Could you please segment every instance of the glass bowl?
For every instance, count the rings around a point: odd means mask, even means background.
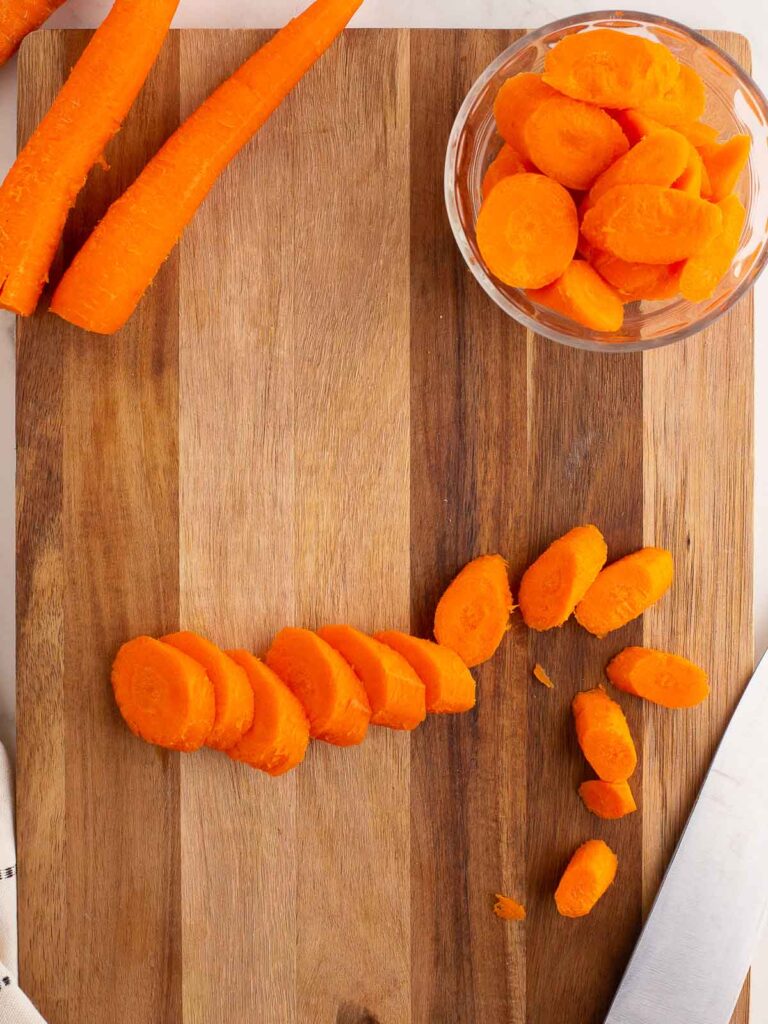
[[[768,101],[749,75],[730,57],[702,35],[668,19],[636,12],[600,11],[559,20],[527,34],[501,54],[476,81],[458,112],[449,140],[445,168],[445,195],[449,218],[457,243],[470,269],[484,290],[505,312],[531,330],[557,342],[589,350],[626,352],[653,349],[682,339],[710,325],[744,295],[764,268],[768,255]],[[482,199],[481,186],[483,175],[502,144],[494,125],[493,102],[504,80],[523,71],[542,71],[547,51],[567,34],[598,27],[612,27],[664,43],[680,61],[694,67],[706,84],[707,104],[703,120],[721,130],[721,140],[735,134],[750,134],[752,141],[750,160],[736,191],[748,212],[736,259],[714,294],[702,303],[692,303],[680,297],[670,300],[627,304],[623,329],[612,334],[595,332],[530,300],[522,290],[505,286],[486,269],[477,246],[475,226]]]

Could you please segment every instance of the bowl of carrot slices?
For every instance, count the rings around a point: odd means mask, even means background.
[[[459,111],[449,139],[445,171],[446,206],[454,235],[468,266],[485,291],[508,314],[533,331],[561,343],[592,350],[639,351],[671,344],[705,328],[732,307],[751,287],[768,260],[768,101],[748,73],[709,39],[669,19],[631,12],[598,12],[560,20],[528,34],[502,53],[475,82]]]

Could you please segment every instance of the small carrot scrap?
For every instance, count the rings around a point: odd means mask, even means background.
[[[599,198],[613,187],[629,184],[651,184],[668,187],[678,179],[685,169],[692,151],[690,143],[679,133],[672,129],[665,129],[646,136],[603,172],[594,183],[589,194],[590,205],[594,205]]]
[[[693,147],[697,147],[717,141],[720,133],[718,129],[701,121],[695,121],[690,123],[674,125],[675,129],[686,137]]]
[[[688,258],[702,251],[722,228],[722,214],[717,206],[676,189],[647,184],[619,185],[604,193],[584,216],[581,229],[588,242],[627,261],[654,264],[671,264]]]
[[[637,806],[628,782],[607,782],[603,780],[589,780],[580,785],[578,792],[586,808],[600,818],[608,820],[619,819],[637,810]]]
[[[283,629],[277,634],[265,656],[266,663],[287,685],[300,701],[309,719],[311,737],[339,746],[349,746],[361,743],[366,735],[371,715],[371,709],[363,684],[343,656],[316,633],[308,629],[288,627]]]
[[[637,263],[622,260],[612,254],[596,248],[590,248],[589,261],[594,269],[613,287],[624,302],[644,301],[656,301],[672,298],[678,294],[680,287],[680,279],[683,263],[666,265]]]
[[[666,550],[648,546],[612,563],[602,570],[575,609],[576,620],[589,632],[600,637],[623,626],[641,614],[663,596],[672,584],[674,572],[672,555]]]
[[[554,683],[542,666],[538,662],[534,666],[532,673],[535,679],[546,687],[550,689],[554,688]]]
[[[562,39],[547,53],[543,78],[546,83],[567,96],[599,106],[617,109],[634,108],[654,97],[661,97],[672,89],[680,73],[680,64],[665,46],[612,28],[569,34]]]
[[[522,616],[528,627],[540,631],[560,626],[565,622],[598,576],[607,558],[607,547],[604,537],[594,525],[585,525],[573,529],[553,542],[533,563],[525,572],[521,581],[518,599]]]
[[[573,698],[572,706],[577,738],[583,754],[600,779],[609,782],[624,782],[633,774],[637,763],[637,754],[626,718],[620,706],[608,696],[601,686],[579,693]]]
[[[589,840],[576,850],[562,876],[555,894],[555,900],[558,911],[563,917],[576,918],[588,915],[614,881],[618,866],[618,858],[603,840]]]
[[[530,159],[525,140],[525,129],[528,119],[544,101],[559,94],[543,81],[541,75],[530,72],[523,72],[506,80],[499,90],[494,103],[494,113],[499,134],[511,147],[525,159]]]
[[[4,0],[0,5],[0,64],[4,63],[10,58],[27,35],[41,26],[66,0]]]
[[[206,746],[225,751],[234,745],[252,726],[254,715],[254,694],[245,671],[212,642],[191,631],[182,631],[162,637],[162,641],[183,652],[200,663],[207,672],[214,689],[216,713],[214,725],[206,740]]]
[[[680,281],[680,290],[684,297],[692,302],[702,301],[710,297],[730,268],[738,251],[741,235],[746,218],[746,212],[744,206],[736,195],[731,194],[718,203],[722,216],[722,230],[700,253],[686,261],[683,266]]]
[[[489,166],[484,176],[482,184],[482,193],[484,200],[499,181],[514,174],[525,172],[529,168],[520,155],[514,150],[510,144],[505,143],[496,157]]]
[[[709,192],[711,188],[703,161],[696,148],[689,144],[689,153],[685,168],[679,177],[672,183],[672,187],[679,189],[697,198]]]
[[[751,147],[751,138],[747,135],[737,135],[722,143],[706,143],[698,148],[708,175],[710,189],[706,197],[717,203],[734,190],[749,158]]]
[[[488,269],[504,283],[513,287],[536,288],[545,286],[560,276],[573,258],[578,236],[578,224],[576,208],[572,197],[560,184],[540,174],[522,173],[503,179],[491,192],[481,207],[476,228],[478,246]]]
[[[496,651],[509,627],[509,620],[513,605],[508,576],[507,563],[500,555],[486,555],[475,559],[464,566],[440,598],[435,613],[434,634],[438,643],[455,651],[468,667],[474,667],[490,659]]]
[[[296,767],[304,758],[309,741],[309,723],[301,704],[290,690],[269,667],[248,651],[238,649],[225,652],[245,672],[252,690],[256,709],[251,728],[226,752],[229,757],[273,776],[279,776]]]
[[[122,645],[113,663],[111,678],[116,701],[123,717],[132,732],[147,742],[177,751],[194,751],[205,743],[214,723],[215,707],[213,686],[204,668],[195,660],[173,647],[147,636],[140,636]]]
[[[617,121],[598,107],[564,96],[556,96],[542,102],[527,120],[524,133],[526,150],[535,166],[551,178],[568,188],[579,190],[588,189],[599,175],[628,150],[629,144]]]
[[[429,713],[456,713],[469,710],[475,705],[476,697],[475,682],[468,668],[455,651],[426,639],[417,638],[402,632],[389,630],[375,634],[375,638],[399,653],[408,662],[425,685],[426,691],[426,708]]]
[[[527,294],[533,301],[552,309],[577,322],[595,331],[616,332],[622,327],[624,315],[623,302],[614,289],[586,261],[574,259],[558,280],[544,288],[527,290]]]
[[[647,97],[640,105],[640,111],[663,124],[673,125],[697,122],[704,112],[706,99],[704,83],[696,70],[688,65],[681,65],[679,74],[675,82],[667,92],[661,95]]]
[[[495,894],[496,901],[493,908],[495,915],[503,920],[523,921],[526,917],[525,907],[510,897],[505,896],[501,894]]]
[[[642,647],[628,647],[615,656],[606,669],[606,674],[611,683],[619,689],[668,708],[688,708],[696,706],[706,699],[710,691],[707,674],[701,668],[682,656]]]
[[[329,625],[317,630],[319,636],[333,647],[351,666],[363,684],[371,707],[371,724],[397,729],[412,730],[426,718],[426,697],[424,684],[406,660],[394,650],[377,640],[348,625]]]

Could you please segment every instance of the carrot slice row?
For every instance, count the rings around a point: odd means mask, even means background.
[[[466,711],[474,707],[476,699],[475,682],[469,670],[456,652],[426,639],[418,638],[402,632],[390,630],[376,633],[375,638],[399,653],[412,667],[425,686],[426,708],[429,713],[457,713]]]
[[[440,598],[435,612],[434,635],[438,643],[455,651],[468,667],[474,667],[490,659],[495,653],[508,629],[513,603],[506,562],[500,555],[485,555],[470,561],[454,579]]]
[[[706,699],[710,691],[707,674],[701,668],[682,656],[642,647],[628,647],[615,656],[606,668],[606,675],[613,685],[621,690],[668,708],[690,708],[696,706]]]
[[[625,782],[633,773],[637,764],[637,754],[627,721],[619,704],[612,700],[600,686],[579,693],[573,698],[572,707],[577,738],[583,754],[600,779],[609,782]]]
[[[618,867],[618,858],[603,840],[589,840],[576,850],[562,876],[555,894],[555,901],[558,912],[564,917],[577,918],[589,914],[614,881]]]
[[[635,552],[609,565],[602,570],[575,609],[576,620],[588,631],[599,637],[620,628],[641,614],[663,596],[672,584],[674,571],[671,553],[663,549],[648,547]]]
[[[584,781],[580,786],[578,792],[586,808],[598,817],[608,820],[616,820],[634,812],[638,809],[628,782],[608,782],[600,779]]]
[[[553,542],[533,563],[526,571],[521,580],[518,599],[522,616],[528,627],[540,631],[561,626],[569,617],[595,580],[607,559],[607,547],[604,537],[593,524],[574,528]]]

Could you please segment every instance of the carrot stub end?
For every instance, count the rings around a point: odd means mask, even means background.
[[[474,667],[490,659],[496,651],[508,629],[513,603],[509,582],[506,561],[499,555],[485,555],[470,561],[454,579],[440,598],[435,612],[434,633],[438,643],[455,651],[468,667]]]
[[[628,647],[615,656],[606,668],[606,674],[611,683],[619,689],[668,708],[690,708],[696,706],[706,699],[710,691],[707,673],[694,663],[681,656],[649,648]]]
[[[588,915],[614,881],[618,866],[617,857],[603,840],[589,840],[576,850],[562,876],[555,894],[555,902],[559,913],[564,917],[575,918]]]

